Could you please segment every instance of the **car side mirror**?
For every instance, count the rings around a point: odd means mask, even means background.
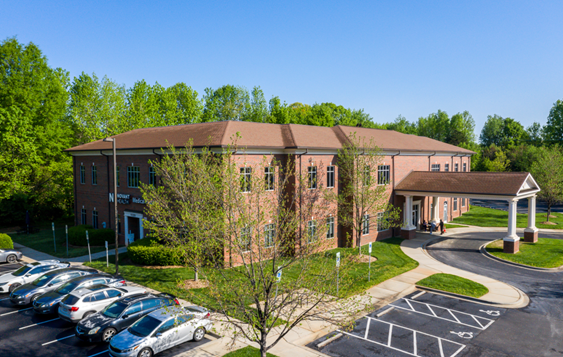
[[[30,274],[26,274],[25,277],[30,277],[32,275]]]
[[[48,287],[51,287],[55,284],[51,283],[50,283],[49,282]]]
[[[129,317],[129,315],[128,314],[124,314],[122,317],[122,319],[125,319]]]

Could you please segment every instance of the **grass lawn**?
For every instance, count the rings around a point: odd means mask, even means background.
[[[404,254],[400,248],[401,238],[392,238],[372,243],[372,255],[379,260],[371,262],[371,281],[367,282],[368,272],[368,263],[356,263],[350,274],[354,283],[351,288],[347,291],[347,295],[353,295],[359,293],[372,286],[417,267],[418,263]],[[211,309],[215,306],[216,302],[208,296],[207,288],[192,289],[193,296],[188,297],[188,292],[184,289],[177,286],[179,282],[194,278],[193,270],[188,268],[150,269],[134,265],[129,260],[126,253],[121,253],[120,258],[120,273],[126,279],[147,287],[163,292],[167,292],[176,296],[207,307]],[[339,248],[325,252],[314,259],[327,260],[333,264],[337,252],[341,252],[343,265],[346,261],[345,256],[358,253],[357,249],[349,248]],[[112,255],[110,258],[110,267],[106,268],[105,258],[85,264],[97,269],[111,273],[115,272]],[[282,274],[285,279],[291,279],[295,273],[290,268]],[[367,254],[368,246],[362,246],[362,252]]]
[[[508,212],[500,210],[475,206],[470,206],[470,210],[462,215],[461,217],[454,218],[453,223],[467,224],[470,225],[488,227],[507,227],[508,221]],[[547,219],[546,213],[536,213],[536,228],[557,229],[563,229],[563,214],[551,212],[555,218],[550,217],[549,221],[558,224],[554,225],[540,224]],[[528,215],[517,213],[517,228],[527,228],[527,223]]]
[[[462,295],[478,298],[489,292],[487,288],[481,284],[461,277],[449,274],[438,273],[430,276],[417,282],[418,285],[426,287],[450,292]]]
[[[248,346],[228,353],[223,357],[261,357],[260,350],[251,346]],[[268,353],[267,352],[267,357],[276,357],[278,356]]]
[[[499,240],[492,242],[488,245],[486,247],[487,252],[499,258],[517,263],[536,267],[547,268],[555,268],[563,265],[563,240],[546,238],[539,238],[537,243],[527,243],[520,239],[520,251],[514,254],[504,253],[503,250],[503,241]]]
[[[66,255],[66,238],[64,225],[62,226],[55,226],[55,234],[57,245],[57,252],[54,251],[53,232],[51,228],[39,231],[38,233],[30,234],[23,234],[19,235],[15,234],[10,234],[10,236],[14,242],[36,250],[42,252],[61,258],[68,258],[88,255],[88,247],[73,247],[69,246],[69,256]],[[91,253],[105,251],[105,247],[91,247]],[[110,249],[115,246],[114,245],[110,245]]]
[[[445,227],[446,229],[457,228],[468,227],[465,225],[461,225],[455,224],[445,223]]]

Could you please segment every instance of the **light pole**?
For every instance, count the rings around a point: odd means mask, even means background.
[[[114,219],[115,227],[114,225],[115,233],[115,264],[116,270],[115,275],[117,276],[119,271],[118,266],[118,221],[117,198],[117,178],[116,155],[116,138],[104,138],[103,141],[106,142],[112,142],[113,154],[113,168],[114,173],[113,177],[114,185],[114,203],[115,221]]]

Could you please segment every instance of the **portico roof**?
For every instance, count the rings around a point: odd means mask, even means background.
[[[395,186],[396,193],[400,195],[415,195],[449,197],[485,198],[492,199],[518,199],[532,196],[541,190],[531,175],[526,172],[443,172],[413,171]]]

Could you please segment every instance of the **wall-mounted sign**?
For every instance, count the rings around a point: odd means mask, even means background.
[[[129,203],[145,204],[145,200],[141,197],[133,197],[129,194],[119,194],[118,192],[117,197],[117,203],[120,204],[131,204]],[[114,195],[113,193],[109,193],[109,202],[114,202]]]

